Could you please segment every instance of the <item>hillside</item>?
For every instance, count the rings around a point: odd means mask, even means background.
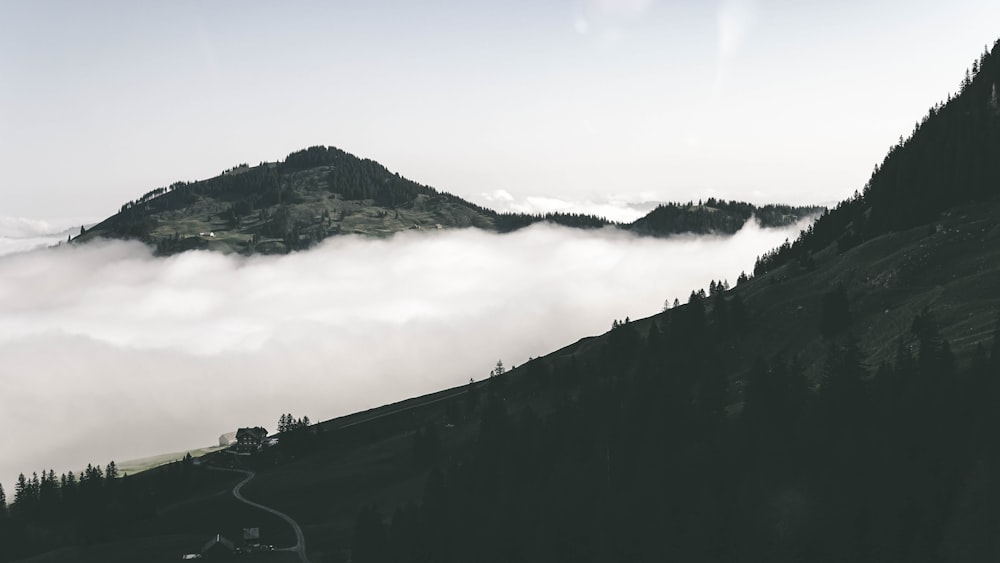
[[[387,236],[400,231],[471,228],[507,233],[542,221],[575,228],[611,227],[631,230],[641,235],[662,236],[683,233],[735,233],[754,215],[763,227],[783,227],[820,212],[823,208],[774,205],[759,207],[747,203],[712,200],[703,203],[675,203],[663,205],[632,224],[617,224],[600,217],[569,213],[527,214],[497,212],[399,176],[372,160],[362,159],[333,147],[313,147],[289,155],[283,162],[235,166],[217,177],[193,183],[178,182],[168,187],[155,189],[122,206],[120,211],[73,239],[78,243],[101,237],[139,239],[155,247],[161,255],[196,249],[207,249],[230,253],[281,253],[304,249],[328,237],[343,234]]]

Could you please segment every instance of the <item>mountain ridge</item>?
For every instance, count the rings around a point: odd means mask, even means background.
[[[356,234],[381,237],[406,230],[474,228],[503,233],[541,222],[586,229],[609,227],[633,232],[641,236],[669,236],[682,233],[735,233],[754,215],[763,227],[783,227],[820,212],[819,206],[756,205],[712,198],[705,201],[661,204],[643,218],[624,225],[594,215],[558,212],[539,214],[499,212],[402,177],[370,159],[362,159],[334,147],[316,146],[292,153],[282,161],[232,167],[216,177],[194,182],[179,182],[153,190],[123,205],[117,213],[81,233],[73,242],[83,242],[101,237],[139,239],[166,255],[193,249],[207,249],[240,254],[279,253],[305,249],[333,235]]]

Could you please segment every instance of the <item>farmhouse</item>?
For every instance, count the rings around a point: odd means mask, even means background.
[[[251,428],[239,428],[236,434],[236,449],[240,452],[249,453],[258,451],[267,435],[266,429],[259,427]]]

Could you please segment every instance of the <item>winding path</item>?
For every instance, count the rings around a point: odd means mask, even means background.
[[[246,478],[236,484],[232,490],[233,496],[238,500],[244,503],[272,514],[286,521],[294,530],[296,537],[296,543],[294,547],[278,549],[281,551],[295,551],[302,563],[310,563],[305,551],[305,540],[303,531],[296,521],[286,514],[272,508],[247,499],[242,495],[241,491],[242,487],[250,481],[256,474],[252,471],[241,469],[234,469],[211,466],[207,466],[210,470],[237,472],[246,475]]]

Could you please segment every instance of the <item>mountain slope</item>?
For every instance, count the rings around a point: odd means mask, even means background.
[[[427,230],[471,227],[506,233],[541,221],[577,228],[617,227],[643,235],[664,236],[680,233],[735,233],[753,214],[764,227],[783,227],[822,210],[816,207],[767,206],[759,208],[747,203],[710,200],[707,204],[672,204],[660,206],[646,217],[628,225],[619,225],[595,216],[567,213],[536,215],[497,212],[399,176],[374,161],[359,158],[333,147],[313,147],[289,155],[283,162],[236,166],[215,178],[153,190],[138,199],[123,205],[120,211],[74,239],[78,243],[100,237],[140,239],[154,246],[163,255],[191,249],[204,249],[244,253],[279,253],[307,248],[329,236],[344,234],[383,236],[410,229]]]

